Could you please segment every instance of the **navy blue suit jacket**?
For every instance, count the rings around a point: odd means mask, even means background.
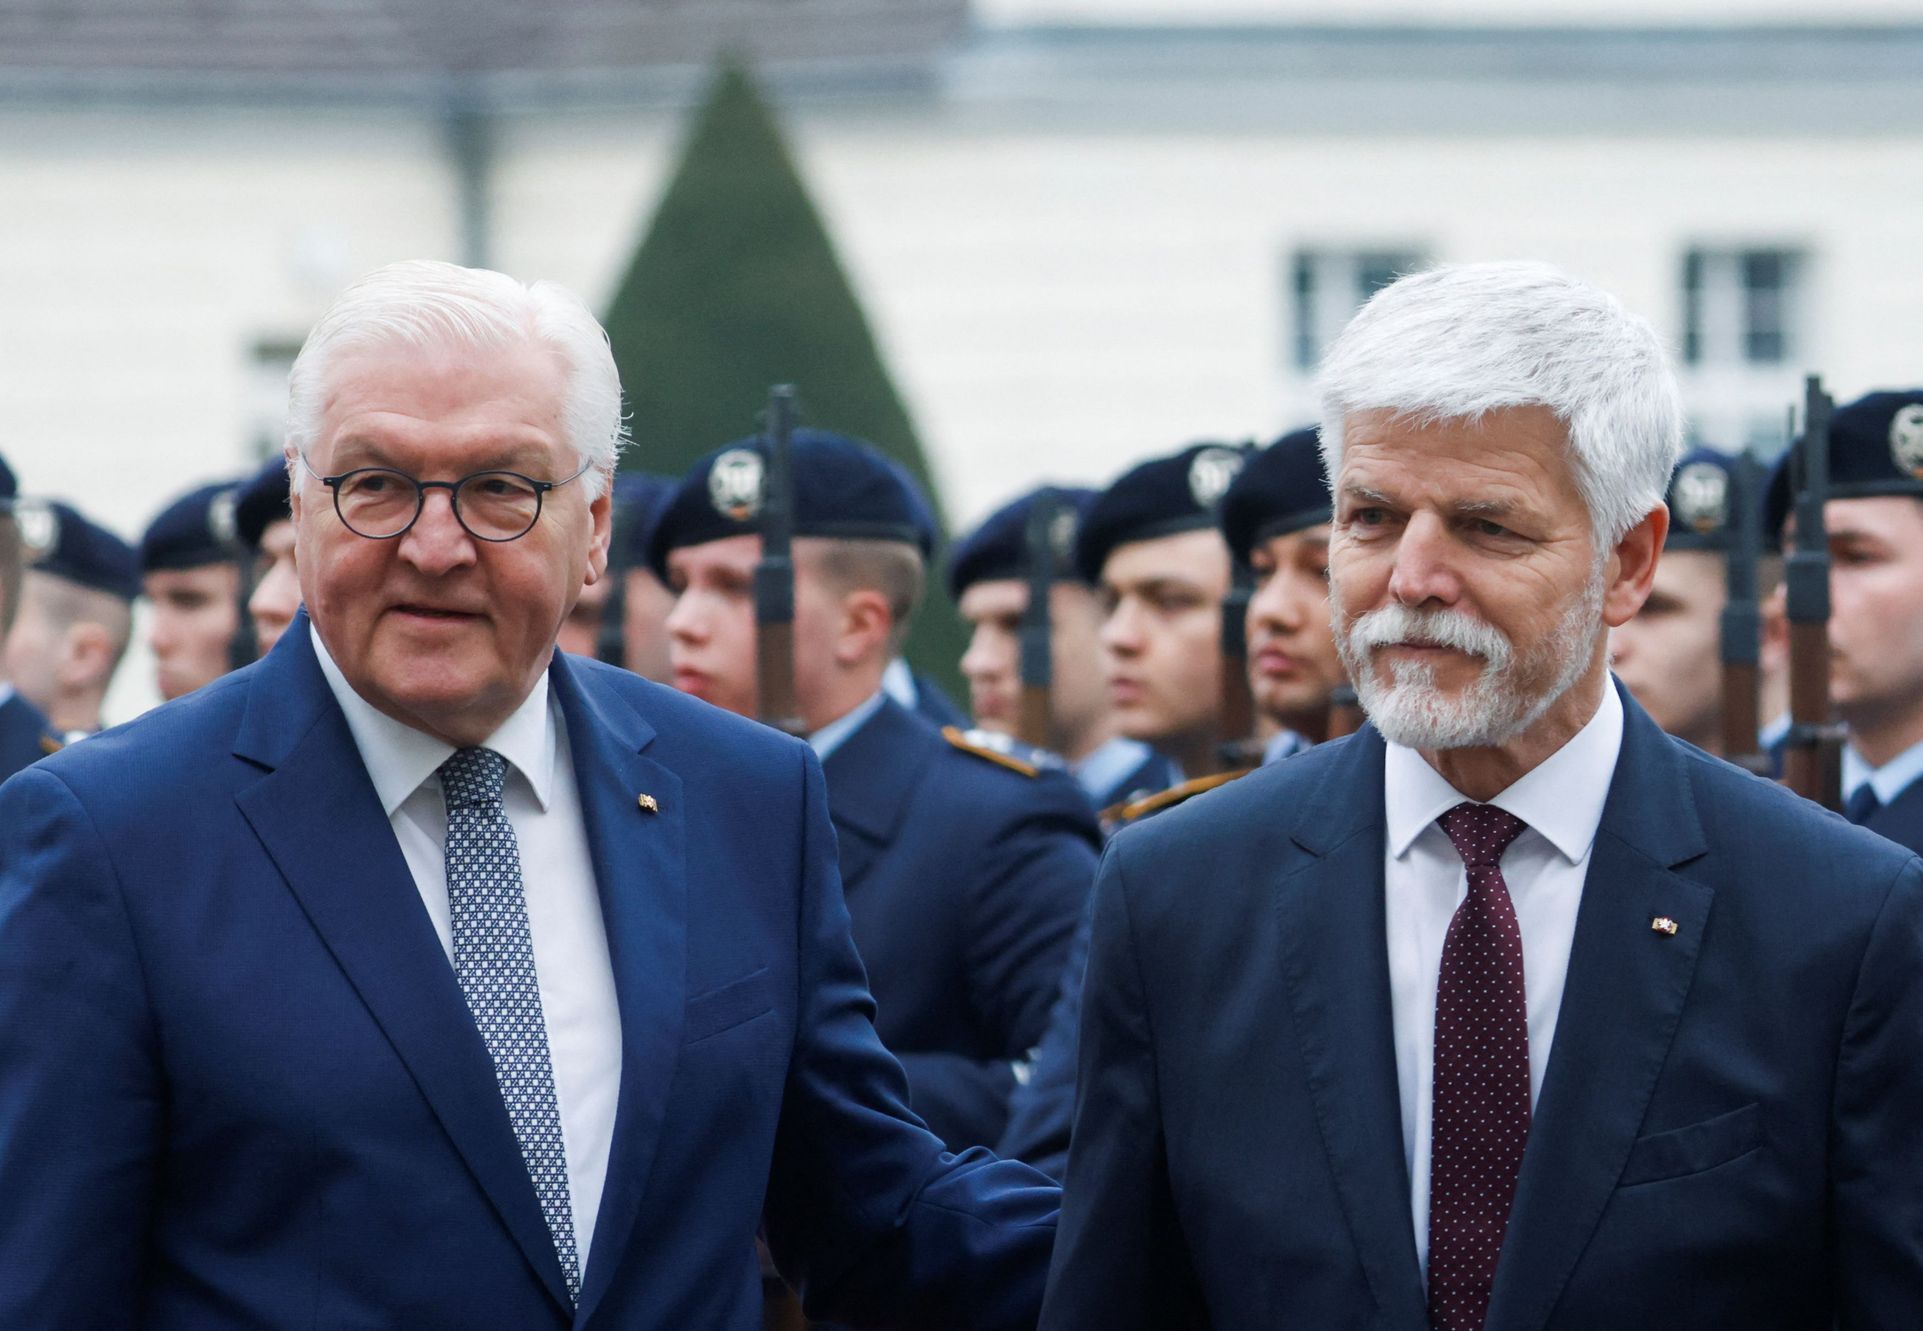
[[[52,734],[45,716],[17,693],[12,693],[0,706],[0,780],[40,760],[60,747],[58,739]]]
[[[1626,732],[1582,896],[1559,1020],[1496,1276],[1489,1331],[1826,1330],[1923,1326],[1923,865],[1896,847],[1665,735],[1626,697]],[[1080,1051],[1081,1088],[1060,1233],[1042,1324],[1047,1331],[1181,1327],[1428,1328],[1415,1250],[1395,1067],[1384,924],[1383,740],[1368,729],[1248,776],[1113,839],[1098,884]]]
[[[1015,1068],[1041,1040],[1072,934],[1094,878],[1099,837],[1091,806],[1073,778],[1051,769],[1030,777],[959,749],[890,698],[828,757],[824,767],[853,934],[877,1004],[877,1030],[907,1071],[911,1106],[952,1149],[993,1144],[1005,1125]]]
[[[1038,1175],[979,1153],[955,1160],[909,1114],[901,1072],[872,1031],[872,1005],[846,924],[819,766],[803,744],[607,666],[558,656],[550,677],[567,723],[619,999],[623,1060],[610,1163],[578,1314],[574,1313],[486,1053],[343,718],[319,670],[302,617],[266,660],[14,777],[0,798],[0,1326],[38,1331],[197,1331],[292,1327],[480,1331],[576,1327],[672,1331],[760,1327],[757,1226],[813,1311],[854,1325],[1032,1326],[1057,1196]]]

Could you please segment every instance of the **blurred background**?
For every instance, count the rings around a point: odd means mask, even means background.
[[[753,429],[769,381],[795,379],[807,422],[869,436],[923,473],[955,530],[1042,478],[1103,483],[1133,461],[1201,438],[1267,438],[1312,419],[1312,367],[1359,301],[1396,274],[1437,261],[1541,257],[1602,285],[1654,322],[1676,349],[1699,443],[1776,451],[1804,372],[1821,371],[1838,397],[1918,382],[1923,361],[1923,0],[1561,0],[1345,0],[338,0],[0,0],[0,445],[29,493],[67,499],[131,539],[170,497],[277,451],[286,370],[312,320],[347,281],[394,258],[435,256],[563,282],[605,314],[634,410],[632,466],[664,472]],[[155,699],[138,631],[107,708],[122,721]]]

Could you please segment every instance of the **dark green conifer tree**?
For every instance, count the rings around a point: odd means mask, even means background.
[[[678,475],[703,452],[758,431],[770,384],[795,384],[802,423],[865,438],[908,467],[941,512],[941,501],[905,407],[882,361],[871,331],[773,115],[744,66],[724,60],[695,115],[676,171],[619,286],[605,320],[628,401],[634,440],[629,466]],[[910,662],[953,692],[965,635],[936,570],[930,569],[929,588],[907,647]]]

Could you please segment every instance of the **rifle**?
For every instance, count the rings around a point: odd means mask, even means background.
[[[1726,554],[1726,601],[1720,624],[1722,748],[1727,760],[1757,775],[1770,775],[1770,758],[1757,748],[1760,725],[1759,672],[1761,619],[1756,572],[1762,545],[1761,518],[1762,468],[1746,450],[1731,460],[1727,499],[1729,544]]]
[[[1218,714],[1217,772],[1258,766],[1261,759],[1261,744],[1254,736],[1254,708],[1247,664],[1247,613],[1253,590],[1253,570],[1236,560],[1230,589],[1222,603],[1220,704]]]
[[[753,579],[757,636],[757,718],[794,736],[804,733],[805,726],[798,714],[794,683],[794,572],[792,545],[794,521],[791,452],[795,408],[793,385],[775,385],[770,391],[765,431],[767,457],[760,520],[762,551]]]
[[[1331,740],[1355,733],[1366,722],[1366,717],[1360,705],[1356,690],[1345,682],[1332,690],[1329,705],[1329,719],[1326,738]]]
[[[1823,515],[1828,493],[1829,422],[1832,400],[1823,389],[1818,375],[1806,378],[1803,430],[1791,462],[1792,491],[1795,497],[1796,533],[1794,548],[1785,562],[1786,606],[1790,637],[1791,724],[1785,752],[1785,782],[1792,790],[1835,811],[1841,808],[1841,728],[1832,721],[1828,694],[1829,672],[1828,618],[1830,561]]]
[[[1050,487],[1037,493],[1028,514],[1025,536],[1028,596],[1019,627],[1021,685],[1018,736],[1025,744],[1042,749],[1056,748],[1051,711],[1052,667],[1052,629],[1050,597],[1056,574],[1055,526],[1062,506],[1059,494]]]

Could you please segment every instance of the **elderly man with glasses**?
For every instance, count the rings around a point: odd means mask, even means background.
[[[604,334],[580,302],[560,289],[436,263],[385,268],[342,295],[313,332],[292,372],[287,450],[302,610],[267,658],[0,788],[0,1276],[0,1326],[44,1328],[406,1327],[409,1331],[759,1327],[758,1231],[814,1313],[856,1326],[1019,1328],[1036,1317],[1057,1194],[1039,1174],[985,1156],[951,1157],[906,1109],[902,1071],[880,1045],[842,900],[820,766],[805,744],[633,676],[553,649],[574,598],[605,573],[621,394]]]

